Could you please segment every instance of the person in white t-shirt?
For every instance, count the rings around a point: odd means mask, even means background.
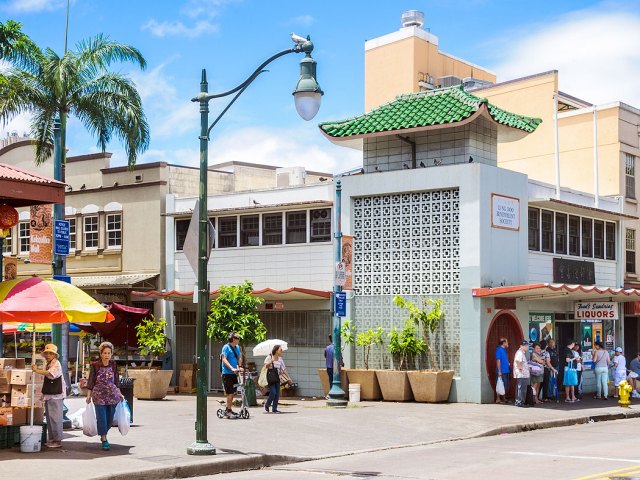
[[[516,394],[515,405],[519,407],[527,407],[526,402],[526,394],[530,379],[530,372],[526,354],[530,344],[526,341],[522,341],[520,347],[515,354],[513,366],[514,377],[516,380]]]
[[[615,355],[612,361],[613,363],[613,368],[614,386],[615,386],[614,393],[614,398],[618,398],[618,389],[619,383],[623,380],[625,380],[627,375],[626,370],[626,359],[623,354],[623,349],[620,347],[616,347],[615,351]]]

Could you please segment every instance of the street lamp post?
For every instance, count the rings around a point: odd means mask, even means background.
[[[266,60],[243,82],[231,90],[218,94],[209,94],[205,68],[202,72],[199,95],[191,100],[199,103],[201,126],[199,139],[200,143],[200,155],[198,249],[198,267],[197,282],[198,293],[196,333],[197,379],[196,441],[187,449],[187,453],[193,455],[211,455],[216,453],[216,448],[207,441],[207,371],[208,357],[206,337],[207,317],[209,310],[209,291],[207,278],[208,250],[207,182],[208,172],[208,148],[210,132],[235,101],[260,74],[265,72],[264,68],[274,60],[289,53],[306,53],[300,64],[300,78],[293,93],[297,112],[304,120],[311,120],[319,110],[322,92],[316,80],[316,63],[311,56],[313,45],[308,36],[306,40],[292,34],[292,39],[296,43],[294,47],[277,53]],[[226,97],[230,95],[234,96],[217,118],[209,126],[209,100]]]

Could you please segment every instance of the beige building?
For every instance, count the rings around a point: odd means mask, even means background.
[[[495,74],[487,69],[476,65],[440,50],[438,37],[423,28],[424,16],[421,12],[412,10],[402,14],[402,27],[397,31],[365,42],[365,111],[390,101],[402,93],[412,93],[460,84],[464,81],[471,84],[493,83],[496,79]]]

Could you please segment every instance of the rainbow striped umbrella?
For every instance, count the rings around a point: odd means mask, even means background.
[[[113,315],[94,299],[78,288],[68,283],[51,279],[44,279],[36,276],[30,278],[0,282],[0,322],[41,323],[59,323],[72,322],[76,323],[93,322],[106,322],[114,319]]]

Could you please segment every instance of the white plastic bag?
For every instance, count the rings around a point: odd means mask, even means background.
[[[114,417],[115,422],[117,425],[120,432],[123,436],[127,435],[130,427],[130,420],[131,416],[130,409],[126,400],[123,400],[117,404]]]
[[[82,416],[82,421],[83,435],[91,437],[98,435],[97,422],[95,408],[93,402],[90,402],[87,406]]]
[[[502,376],[498,376],[496,384],[496,393],[499,395],[505,395],[505,389],[503,381],[501,377]]]
[[[81,408],[72,414],[68,415],[68,419],[71,421],[73,428],[79,429],[83,428],[83,422],[82,417],[84,413],[86,410],[86,408]]]

